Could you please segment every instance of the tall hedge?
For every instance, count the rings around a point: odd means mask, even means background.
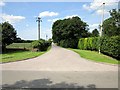
[[[98,37],[84,38],[79,39],[78,46],[79,49],[84,50],[93,50],[98,51],[99,46],[100,46],[101,52],[105,54],[109,55],[115,58],[120,59],[120,36],[114,36],[112,37],[104,37],[100,38]]]
[[[93,37],[95,38],[91,37],[89,38],[83,38],[79,39],[78,46],[79,49],[86,50],[98,50],[99,42],[99,38],[97,37]]]
[[[120,59],[120,36],[114,36],[112,37],[105,37],[101,38],[101,46],[100,44],[101,51],[102,53],[107,54],[118,59]]]

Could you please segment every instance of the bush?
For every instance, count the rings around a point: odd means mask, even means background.
[[[57,44],[59,45],[66,48],[77,48],[78,40],[70,39],[65,39],[67,40],[62,40]]]
[[[93,37],[95,38],[91,37],[89,38],[83,38],[79,39],[78,46],[79,49],[86,50],[98,50],[98,42],[99,38],[97,37]]]
[[[51,44],[51,42],[50,41],[46,41],[42,39],[34,41],[32,43],[32,48],[35,49],[36,48],[40,51],[46,51]]]
[[[101,52],[108,55],[113,57],[117,59],[120,59],[120,36],[114,36],[112,37],[104,37],[100,38],[98,37],[84,38],[79,39],[78,46],[79,49],[86,50],[93,50],[98,51],[99,46],[100,46]]]
[[[102,54],[103,53],[109,55],[115,58],[120,59],[120,36],[114,36],[112,37],[105,37],[101,38],[101,46],[100,46]]]

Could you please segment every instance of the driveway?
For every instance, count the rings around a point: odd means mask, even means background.
[[[53,44],[51,50],[41,56],[23,61],[14,62],[10,63],[0,64],[0,65],[2,68],[2,83],[5,88],[6,87],[20,87],[22,85],[21,87],[25,87],[25,86],[24,83],[27,84],[26,88],[27,87],[34,87],[39,88],[45,86],[43,87],[48,87],[47,83],[44,83],[44,85],[38,85],[34,84],[37,79],[40,82],[44,82],[44,80],[48,80],[49,83],[51,80],[51,87],[61,87],[68,86],[68,88],[71,87],[79,86],[80,87],[87,87],[106,88],[118,88],[118,66],[111,65],[107,64],[98,63],[81,58],[78,54],[74,52],[57,46]],[[30,86],[30,82],[34,82],[32,85],[34,86]],[[17,84],[16,83],[18,81],[20,85]],[[21,81],[25,81],[23,82],[20,84]],[[4,86],[5,84],[8,86]]]

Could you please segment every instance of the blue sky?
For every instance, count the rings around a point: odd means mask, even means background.
[[[7,21],[13,25],[17,32],[18,37],[20,37],[23,39],[30,40],[34,40],[38,39],[38,35],[36,17],[38,17],[38,16],[42,18],[41,27],[41,38],[46,39],[46,35],[49,37],[47,38],[51,38],[52,36],[51,29],[52,31],[52,25],[55,20],[60,19],[69,18],[73,16],[78,16],[89,25],[90,31],[89,29],[90,33],[93,29],[98,28],[98,26],[101,22],[102,12],[102,3],[104,2],[96,2],[95,0],[92,2],[0,2],[0,7],[2,7],[2,13],[0,13],[0,15],[2,18],[2,22]],[[105,18],[104,19],[108,18],[109,17],[109,13],[108,11],[114,8],[118,8],[118,3],[114,2],[106,2],[104,14]]]

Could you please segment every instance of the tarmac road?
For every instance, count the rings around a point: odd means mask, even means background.
[[[117,66],[106,64],[98,63],[81,58],[78,54],[74,52],[57,46],[53,44],[51,50],[41,56],[23,61],[14,62],[10,63],[0,64],[0,65],[2,68],[2,83],[3,87],[14,87],[23,88],[21,87],[35,88],[54,87],[59,88],[63,87],[70,88],[78,87],[87,88],[118,88],[118,66],[116,65]]]

